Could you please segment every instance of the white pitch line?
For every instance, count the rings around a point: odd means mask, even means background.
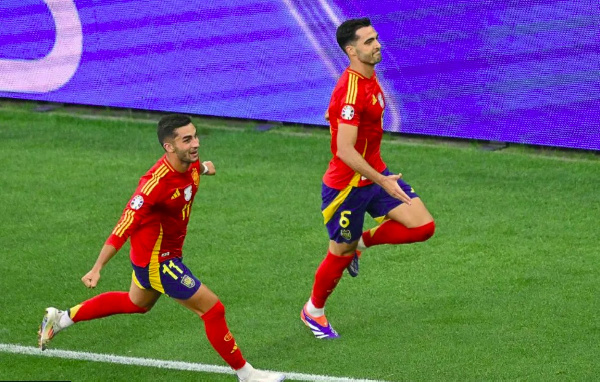
[[[4,344],[0,343],[0,352],[68,359],[119,364],[179,370],[225,374],[235,374],[231,368],[222,366],[176,361],[161,360],[146,358],[130,357],[106,354],[50,349],[43,351],[36,347],[23,346],[12,344]],[[334,377],[330,376],[283,372],[288,380],[323,382],[383,382],[376,380],[360,379],[344,377]]]

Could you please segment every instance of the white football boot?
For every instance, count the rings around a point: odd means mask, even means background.
[[[38,332],[38,344],[41,350],[45,350],[50,340],[63,328],[60,324],[61,318],[64,314],[68,314],[66,311],[62,311],[52,307],[47,308]]]

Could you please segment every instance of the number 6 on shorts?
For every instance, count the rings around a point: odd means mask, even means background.
[[[349,227],[350,221],[348,217],[346,217],[346,215],[350,215],[353,212],[351,211],[346,210],[341,212],[340,215],[339,225],[343,228]]]

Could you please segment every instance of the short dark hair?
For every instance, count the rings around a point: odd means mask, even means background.
[[[346,54],[346,46],[356,41],[358,38],[356,31],[361,28],[370,26],[372,25],[370,19],[365,17],[365,18],[350,19],[345,21],[337,28],[336,33],[336,38],[339,45],[342,50]]]
[[[157,132],[159,143],[163,146],[166,138],[174,138],[176,129],[187,125],[191,123],[190,117],[180,114],[171,114],[164,116],[159,120],[158,125]]]

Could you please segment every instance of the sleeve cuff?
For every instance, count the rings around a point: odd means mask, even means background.
[[[112,233],[106,241],[105,244],[113,246],[118,251],[119,251],[127,239],[126,238],[124,239],[113,234]]]

